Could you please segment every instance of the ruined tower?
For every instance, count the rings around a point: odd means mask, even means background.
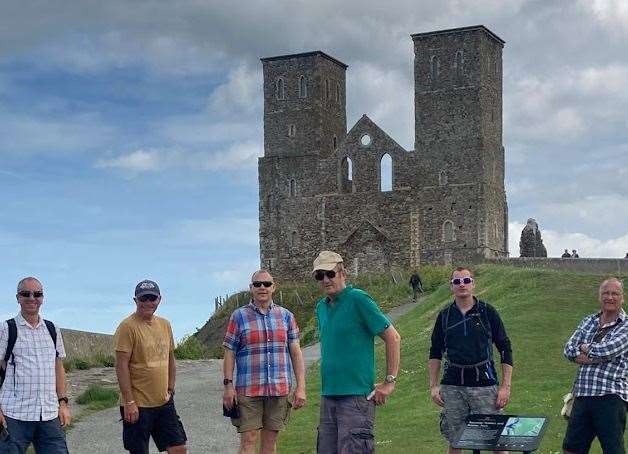
[[[460,263],[507,255],[507,210],[504,186],[504,150],[502,144],[502,77],[501,58],[504,42],[483,25],[412,35],[415,53],[415,150],[406,151],[364,114],[347,133],[345,99],[345,64],[320,51],[266,58],[262,59],[264,78],[264,156],[259,158],[260,230],[261,265],[281,277],[290,278],[307,275],[312,261],[320,249],[335,249],[345,257],[347,268],[357,273],[418,266],[422,263]],[[390,187],[383,185],[386,171]]]

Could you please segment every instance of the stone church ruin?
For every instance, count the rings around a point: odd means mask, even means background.
[[[346,113],[346,64],[321,51],[262,58],[264,105],[264,156],[259,159],[259,208],[261,265],[280,277],[293,278],[308,275],[312,261],[321,249],[332,249],[342,254],[350,271],[356,273],[415,267],[425,263],[456,263],[508,256],[507,205],[504,184],[504,149],[502,143],[502,50],[505,42],[482,25],[412,35],[415,56],[414,65],[415,150],[405,150],[365,114],[347,132]],[[381,172],[387,168],[393,170],[387,179]],[[382,187],[384,181],[392,181],[392,187]]]

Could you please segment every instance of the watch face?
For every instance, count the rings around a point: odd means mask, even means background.
[[[227,379],[223,379],[223,385],[225,386],[229,384],[229,383],[233,383],[233,380]]]

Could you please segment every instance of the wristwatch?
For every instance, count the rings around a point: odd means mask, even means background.
[[[231,379],[224,378],[223,381],[223,385],[226,386],[231,383],[233,383],[233,380]]]
[[[66,397],[62,397],[58,398],[58,400],[59,405],[62,401],[63,402],[67,405],[69,404],[68,398]]]
[[[387,375],[384,380],[384,382],[388,384],[393,383],[395,383],[397,379],[397,377],[393,375]]]

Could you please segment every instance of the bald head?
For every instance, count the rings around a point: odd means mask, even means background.
[[[44,288],[43,287],[41,283],[37,278],[30,276],[22,279],[18,282],[17,286],[17,290],[19,293],[19,291],[24,289],[25,284],[34,282],[38,284],[40,288]]]

